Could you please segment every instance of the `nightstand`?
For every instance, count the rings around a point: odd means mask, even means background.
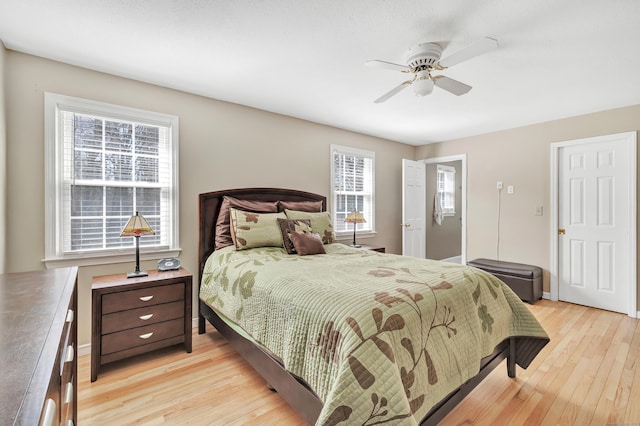
[[[361,244],[360,246],[361,249],[370,250],[382,253],[385,253],[385,247],[375,245],[371,245]]]
[[[94,277],[92,281],[92,317],[91,382],[95,381],[102,365],[172,345],[183,343],[188,354],[192,351],[191,315],[192,303],[192,274],[181,268],[174,271],[164,271],[150,270],[147,277],[126,278],[126,273]]]

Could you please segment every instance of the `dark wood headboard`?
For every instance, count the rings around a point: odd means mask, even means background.
[[[307,192],[287,189],[273,188],[244,188],[240,189],[224,190],[199,194],[199,247],[198,256],[199,268],[198,283],[199,283],[206,260],[215,249],[215,224],[220,211],[222,200],[224,196],[228,196],[240,199],[252,200],[275,201],[322,201],[322,210],[326,211],[326,197],[324,196]]]

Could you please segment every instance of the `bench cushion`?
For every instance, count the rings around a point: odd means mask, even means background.
[[[542,297],[542,269],[536,266],[524,264],[480,258],[468,262],[467,265],[486,271],[497,277],[503,281],[523,300],[533,304],[534,302]]]
[[[477,258],[467,263],[468,266],[479,268],[492,273],[494,272],[506,275],[525,278],[532,279],[542,276],[542,269],[539,267],[531,265],[481,258]]]

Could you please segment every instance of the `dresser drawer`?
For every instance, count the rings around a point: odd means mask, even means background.
[[[177,283],[175,284],[149,287],[144,289],[124,291],[115,293],[105,294],[102,298],[102,315],[106,314],[126,310],[175,301],[184,300],[185,283]]]
[[[184,317],[185,304],[183,300],[178,301],[154,305],[146,307],[123,311],[116,312],[104,315],[102,319],[102,334],[104,335],[133,328],[149,325],[173,319]]]
[[[185,328],[184,318],[181,318],[127,330],[102,336],[102,351],[101,355],[105,355],[166,339],[184,334],[184,326]]]

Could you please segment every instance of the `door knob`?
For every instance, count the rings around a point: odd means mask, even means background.
[[[559,229],[558,230],[558,235],[564,235],[566,231],[564,230],[566,229],[561,228]]]
[[[409,227],[412,225],[408,224],[401,224],[401,227]]]

